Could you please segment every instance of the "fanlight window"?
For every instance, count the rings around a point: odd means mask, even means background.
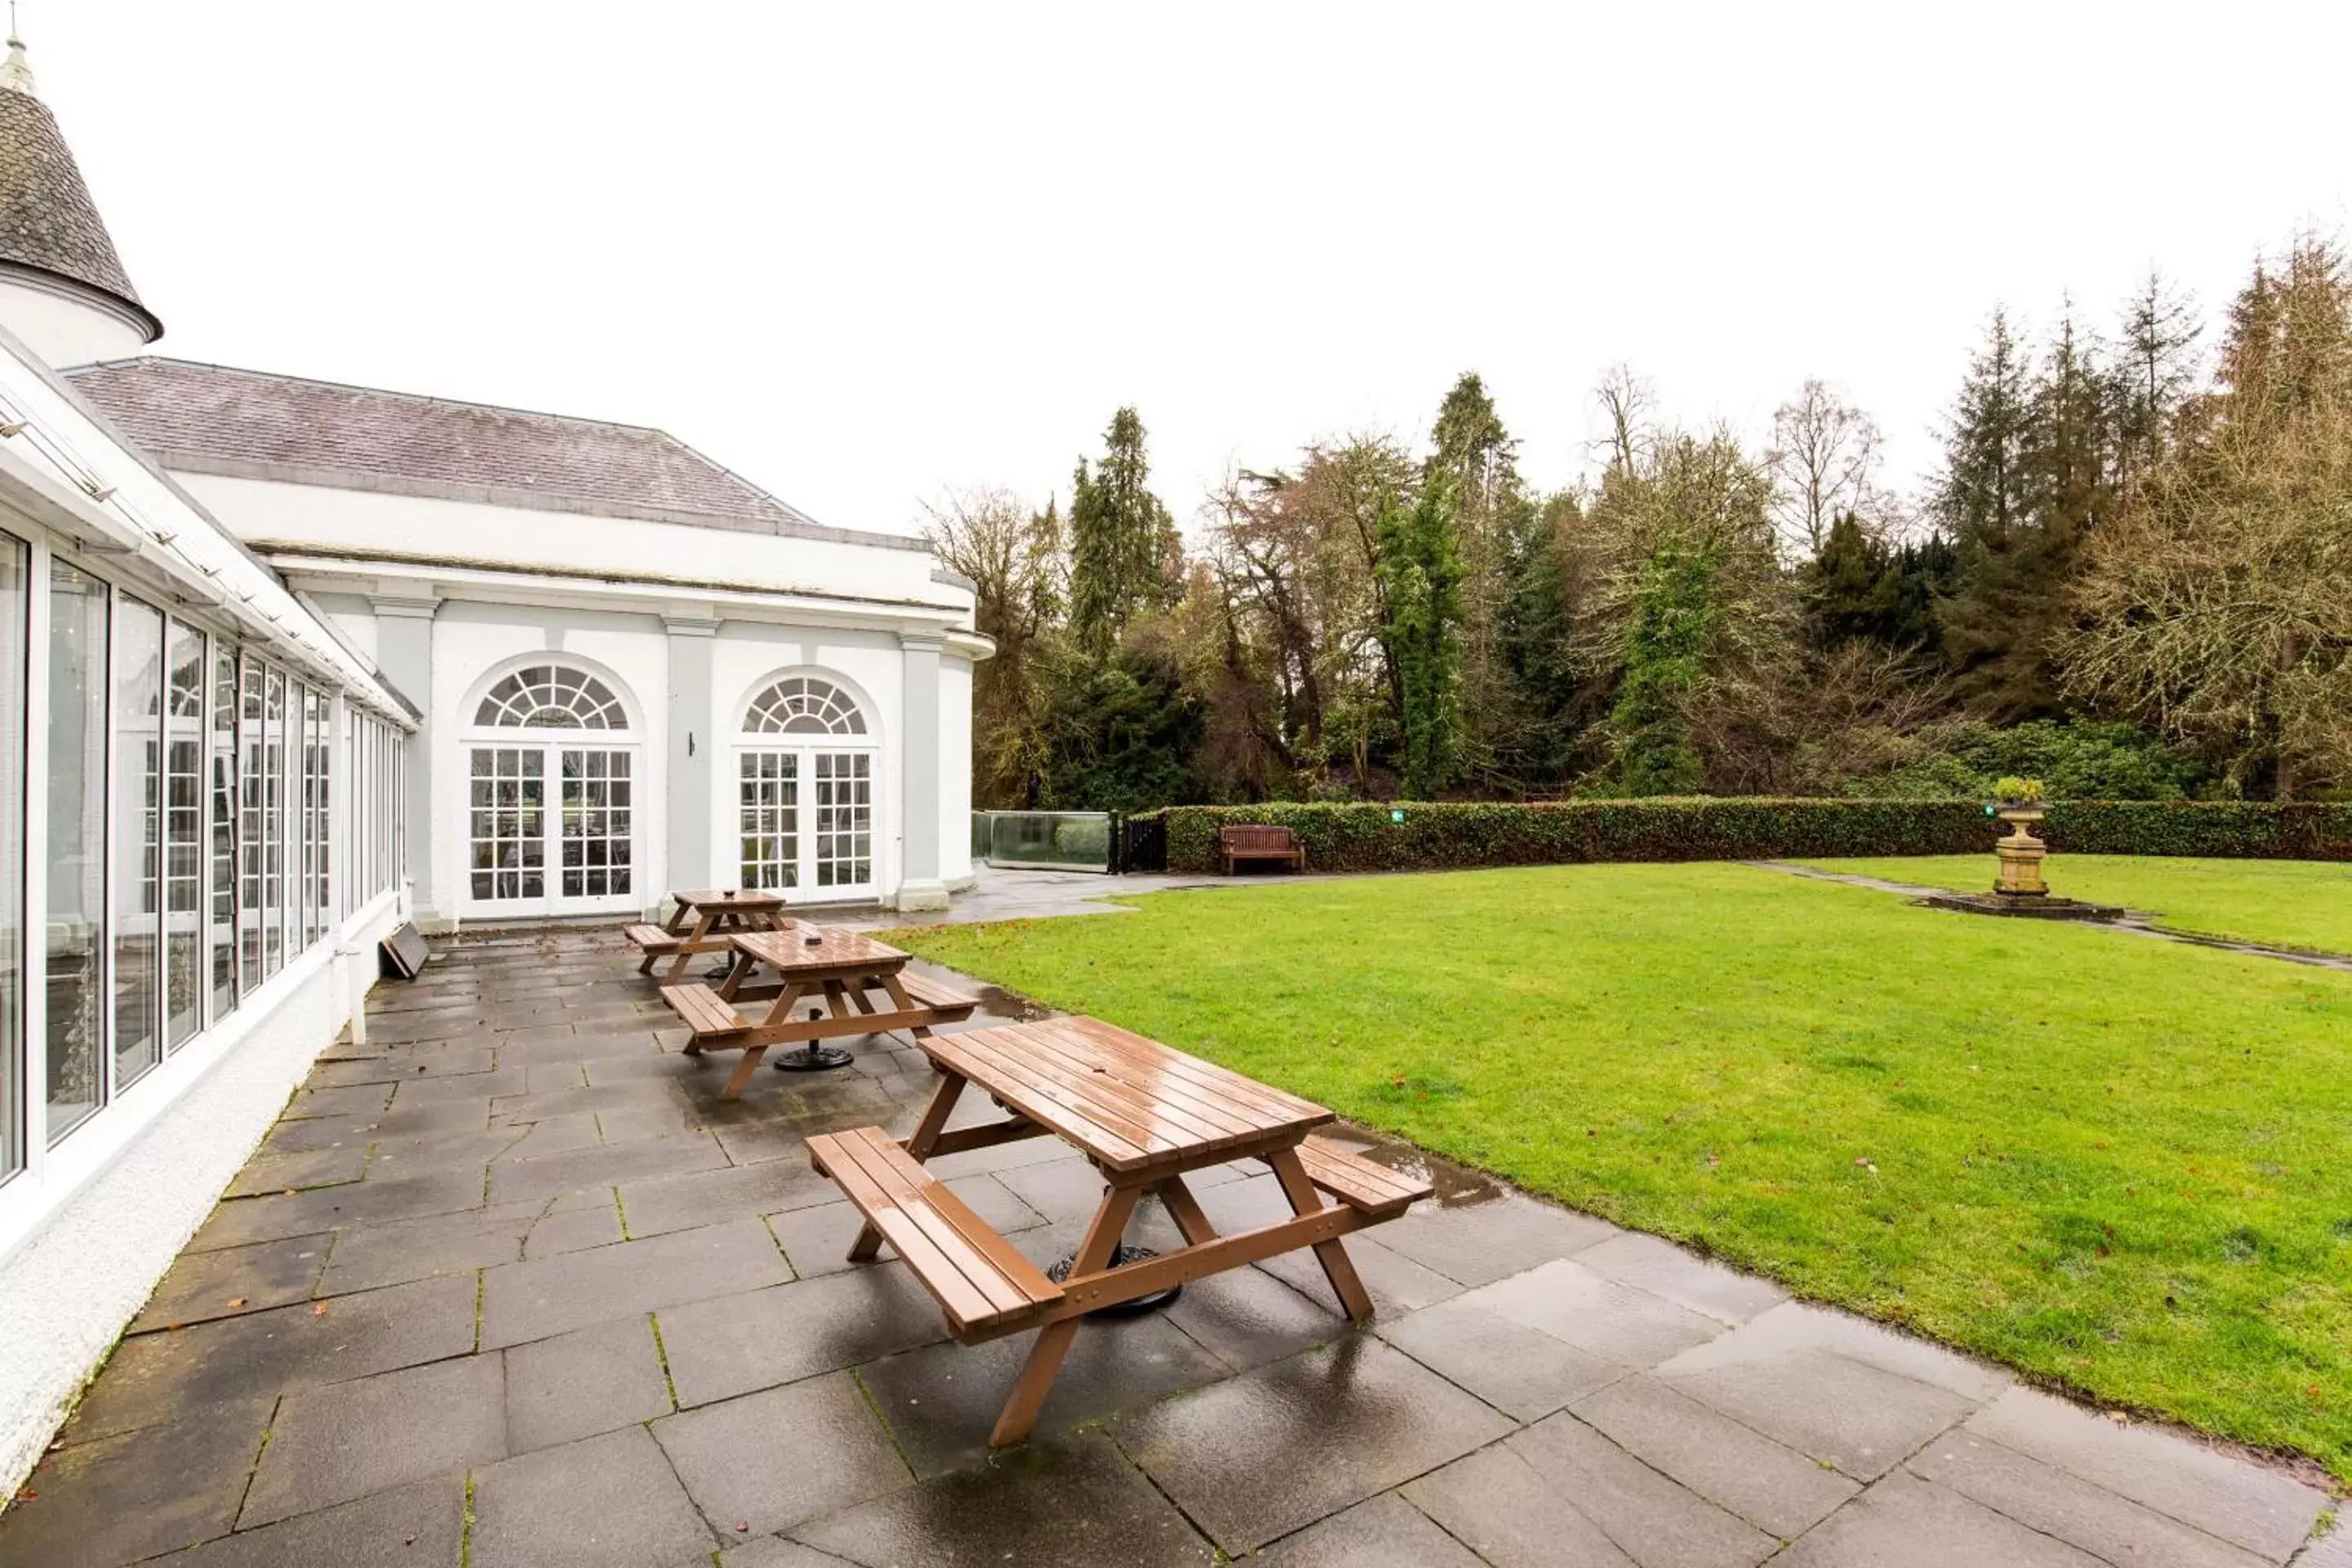
[[[550,664],[518,668],[497,683],[485,697],[475,721],[480,727],[606,730],[627,729],[628,720],[617,698],[603,681],[577,668]]]
[[[831,683],[820,679],[795,677],[778,681],[762,691],[751,704],[744,724],[746,733],[861,735],[866,731],[863,714],[847,693]]]

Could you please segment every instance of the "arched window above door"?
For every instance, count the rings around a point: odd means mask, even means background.
[[[497,682],[484,697],[474,721],[478,727],[579,730],[626,730],[629,719],[618,698],[604,681],[578,667],[551,663],[530,665],[514,670]]]
[[[820,678],[797,676],[780,679],[755,695],[748,708],[742,731],[751,735],[796,734],[850,736],[866,733],[866,718],[854,699],[841,688]]]

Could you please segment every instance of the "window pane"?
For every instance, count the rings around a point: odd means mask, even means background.
[[[210,826],[212,864],[209,942],[211,957],[212,1016],[216,1023],[234,1009],[238,994],[236,942],[237,878],[237,668],[235,650],[223,645],[215,648],[213,659],[213,705],[210,733],[212,818]]]
[[[26,1159],[21,1119],[26,1068],[23,1025],[24,910],[22,907],[25,759],[27,585],[27,549],[22,542],[0,534],[0,1178],[22,1167]]]
[[[205,703],[208,673],[204,633],[175,621],[168,631],[165,720],[164,822],[164,980],[167,1047],[175,1047],[201,1028],[205,982],[202,961],[203,879],[209,846],[205,829],[206,731]]]
[[[287,786],[286,679],[281,670],[266,669],[263,755],[263,883],[261,893],[264,974],[274,975],[282,968],[285,956],[289,820]]]
[[[51,562],[48,689],[47,983],[48,1132],[52,1142],[94,1112],[104,1097],[99,918],[104,897],[104,770],[108,604],[105,585],[62,561]]]
[[[240,888],[237,910],[241,994],[249,994],[260,984],[264,972],[262,958],[264,846],[266,840],[263,728],[265,673],[261,663],[248,657],[242,663],[238,736],[240,786]]]
[[[111,983],[116,1084],[125,1087],[160,1062],[161,771],[163,617],[159,611],[132,598],[120,598],[113,675],[114,776],[113,971]]]

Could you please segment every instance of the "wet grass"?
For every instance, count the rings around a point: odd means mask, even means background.
[[[2053,855],[2045,866],[2053,892],[2094,901],[2116,904],[2150,915],[2168,929],[2311,951],[2352,955],[2352,863]],[[1823,868],[1927,886],[1974,891],[1991,887],[1994,860],[1990,852],[1982,856],[1838,859],[1802,862]]]
[[[1886,894],[1732,866],[1593,866],[1269,885],[1136,898],[1130,915],[918,930],[891,938],[925,956],[1068,1009],[1097,1015],[1318,1100],[1343,1114],[1627,1225],[1700,1245],[1813,1296],[1899,1322],[2107,1401],[2166,1415],[2239,1440],[2310,1454],[2352,1481],[2352,976],[2095,931],[1972,919],[1915,909]]]

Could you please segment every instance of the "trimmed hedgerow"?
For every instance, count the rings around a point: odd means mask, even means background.
[[[1229,823],[1289,826],[1306,846],[1311,870],[1354,872],[1604,861],[1662,861],[1989,853],[2000,830],[1980,802],[1792,798],[1669,798],[1534,803],[1276,804],[1247,806],[1166,807],[1168,869],[1191,874],[1218,870],[1217,828]],[[2352,805],[2268,803],[2061,802],[2051,804],[2041,833],[2056,850],[2081,853],[2352,860]]]

